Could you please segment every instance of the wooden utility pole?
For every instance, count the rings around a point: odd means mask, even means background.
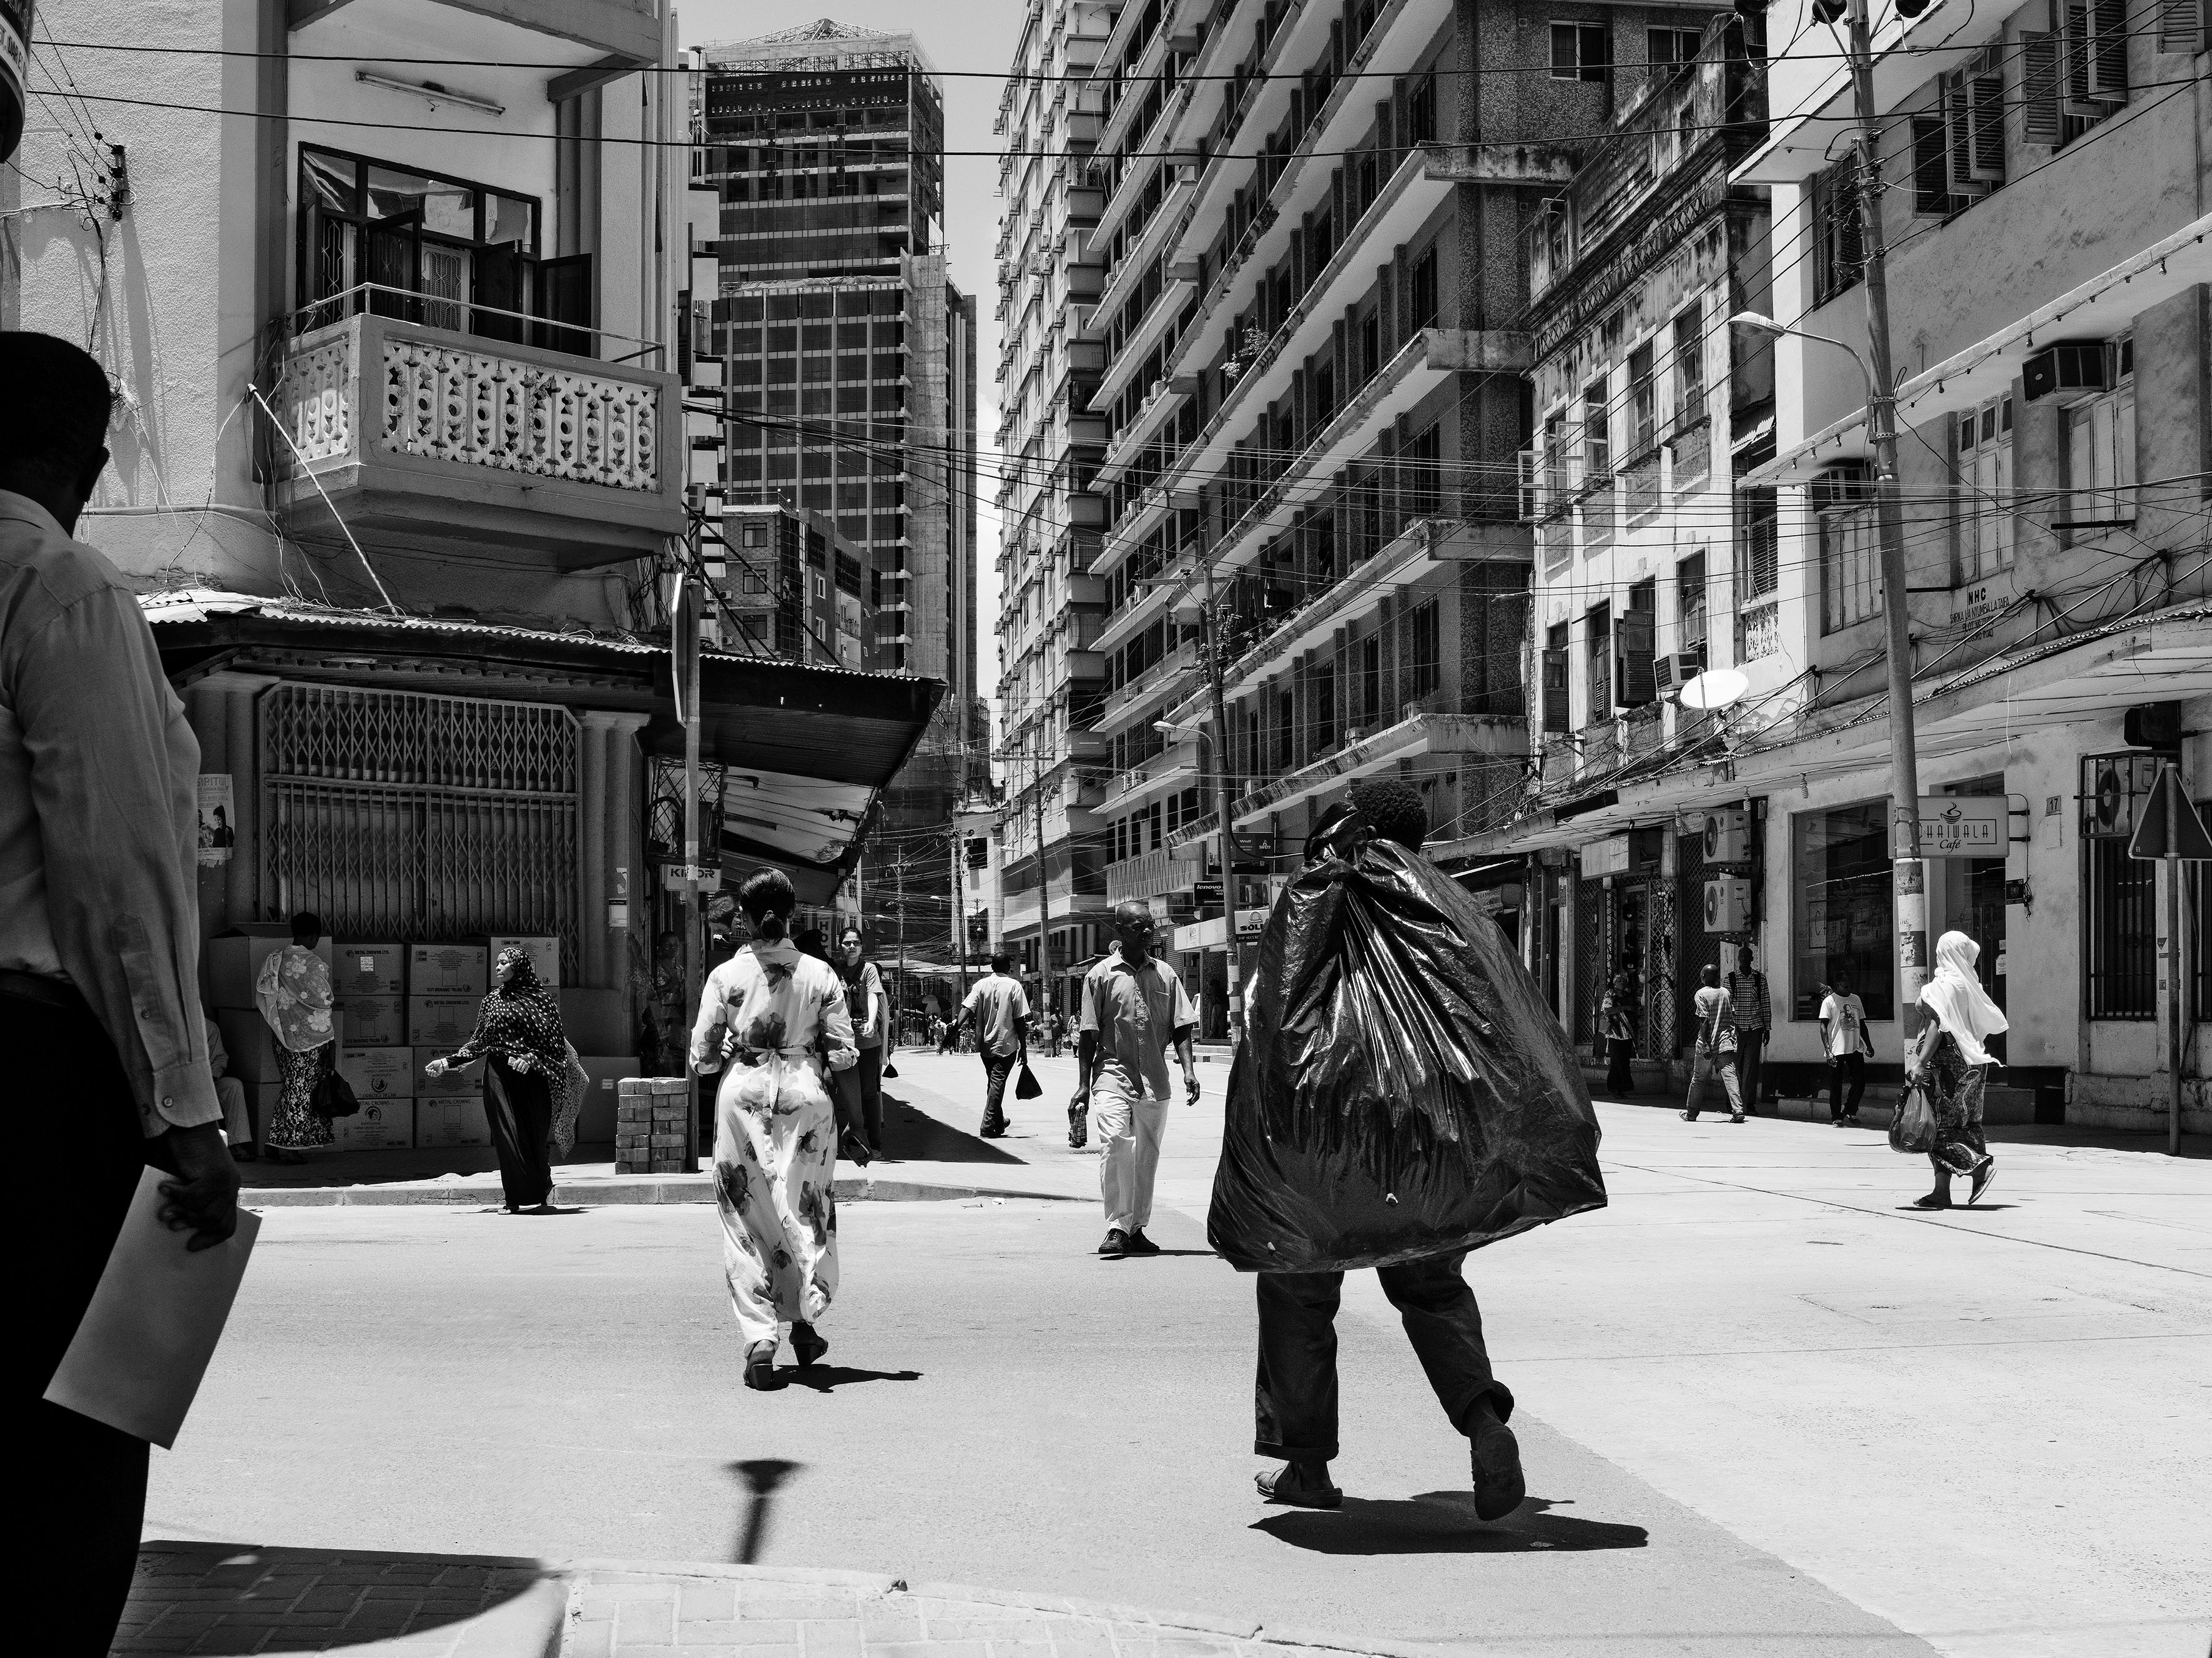
[[[1225,931],[1225,997],[1229,1040],[1236,1044],[1241,1033],[1240,978],[1235,838],[1231,816],[1233,785],[1229,760],[1230,731],[1225,710],[1220,619],[1218,609],[1212,560],[1204,560],[1204,637],[1213,730],[1213,765]]]
[[[688,1014],[696,1010],[702,993],[703,964],[699,870],[700,862],[699,783],[701,742],[700,673],[701,593],[692,576],[679,576],[672,619],[672,667],[685,738],[684,785],[684,874],[680,883],[684,914],[685,1009]],[[696,1159],[699,1132],[696,1064],[689,1056],[687,1045],[686,1072],[693,1085],[686,1113],[685,1158]]]

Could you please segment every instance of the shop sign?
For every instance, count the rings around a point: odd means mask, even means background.
[[[1622,834],[1585,844],[1580,849],[1581,875],[1586,880],[1627,873],[1631,866],[1631,840],[1629,835]]]
[[[2008,835],[2008,803],[2005,795],[1922,797],[1919,803],[1919,836],[1923,857],[1997,858],[2006,856]]]

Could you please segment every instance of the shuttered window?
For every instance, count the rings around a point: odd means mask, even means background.
[[[560,937],[564,978],[577,972],[578,722],[568,710],[554,706],[322,686],[278,684],[260,701],[264,868],[277,917],[313,910],[335,936],[410,942],[447,942],[496,934]]]
[[[1863,218],[1856,156],[1847,156],[1814,177],[1813,193],[1816,301],[1822,304],[1856,283],[1863,274],[1864,257]]]

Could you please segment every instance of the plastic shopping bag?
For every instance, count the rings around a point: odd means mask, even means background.
[[[1478,1247],[1607,1202],[1596,1155],[1600,1131],[1574,1047],[1497,924],[1419,854],[1371,838],[1358,815],[1340,807],[1325,815],[1262,932],[1245,1037],[1231,1070],[1224,1137],[1207,1229],[1213,1247],[1239,1270],[1307,1271],[1380,1265]]]
[[[1913,1083],[1907,1086],[1893,1113],[1888,1131],[1888,1142],[1893,1150],[1910,1155],[1922,1155],[1933,1151],[1939,1140],[1938,1119],[1926,1084]]]

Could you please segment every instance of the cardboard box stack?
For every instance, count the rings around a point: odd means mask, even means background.
[[[410,1147],[415,1144],[413,1099],[417,1073],[404,1022],[407,946],[393,941],[341,941],[334,947],[333,984],[338,1003],[339,1045],[336,1062],[338,1073],[353,1089],[362,1108],[355,1117],[334,1120],[333,1131],[340,1149]]]
[[[618,1081],[616,1169],[618,1173],[690,1173],[695,1159],[687,1154],[687,1121],[691,1086],[688,1079],[628,1077]]]

